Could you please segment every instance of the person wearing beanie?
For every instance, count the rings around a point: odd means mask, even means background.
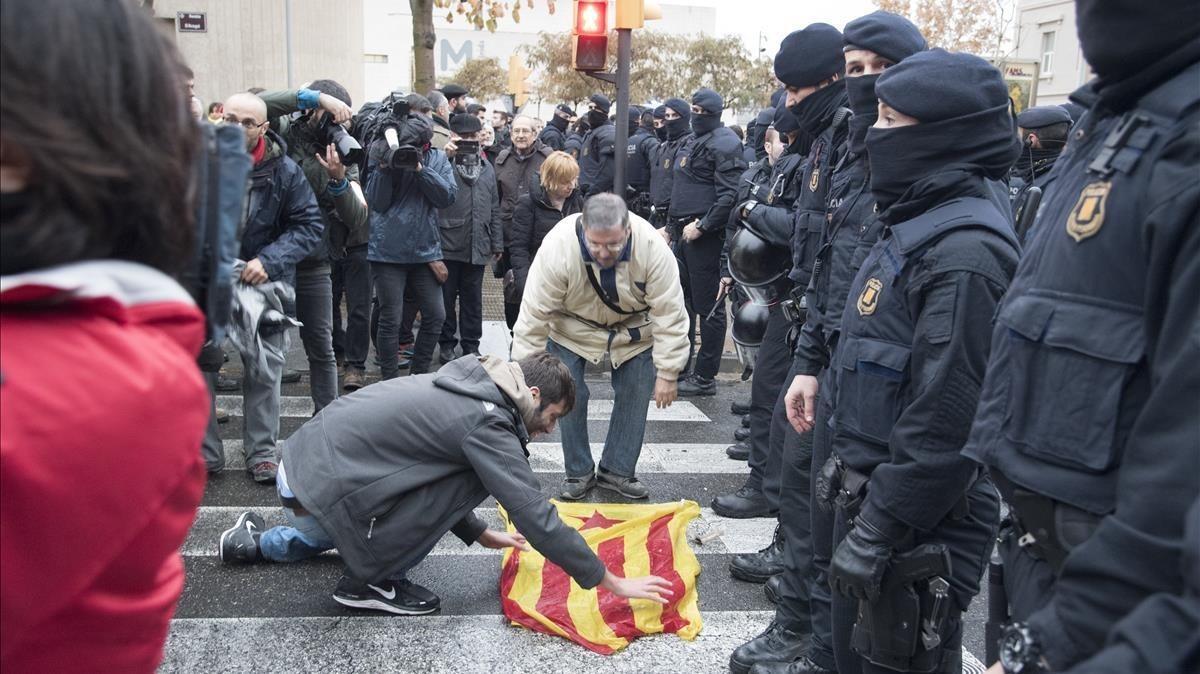
[[[672,190],[675,155],[690,135],[691,105],[681,98],[669,98],[664,103],[663,108],[662,139],[651,155],[650,195],[651,201],[651,216],[648,220],[668,243],[673,243],[667,221]]]
[[[457,189],[454,203],[438,211],[443,261],[447,269],[447,279],[440,285],[445,307],[445,319],[438,342],[440,360],[445,364],[457,358],[456,348],[461,347],[461,355],[478,354],[482,330],[482,284],[486,266],[501,257],[504,251],[504,238],[496,173],[491,163],[482,158],[478,142],[484,123],[478,116],[467,113],[453,116],[450,121],[452,137],[444,150],[454,166]]]
[[[691,137],[678,148],[672,168],[671,197],[668,214],[668,228],[676,241],[675,252],[678,259],[686,306],[690,316],[700,322],[700,345],[693,362],[691,373],[679,382],[678,393],[682,396],[711,396],[716,394],[715,377],[719,369],[726,336],[725,298],[720,294],[722,270],[720,266],[725,228],[736,199],[739,178],[747,166],[741,151],[741,140],[719,120],[725,104],[719,93],[707,88],[700,88],[693,95],[691,102]],[[695,332],[690,330],[689,335],[695,349]]]
[[[1021,215],[1028,200],[1029,188],[1037,186],[1044,195],[1051,178],[1051,170],[1065,146],[1072,124],[1071,116],[1064,107],[1056,105],[1050,105],[1030,108],[1019,113],[1016,118],[1022,142],[1022,151],[1010,173],[1009,184],[1018,236],[1024,241],[1026,233],[1021,225],[1027,219]]]
[[[629,210],[644,218],[649,219],[651,201],[649,192],[651,164],[654,151],[658,145],[658,141],[653,133],[653,129],[643,124],[644,118],[651,115],[631,105],[629,111],[629,132],[625,156],[626,166],[627,193],[626,197]]]
[[[813,276],[806,291],[806,318],[797,340],[783,406],[786,413],[798,391],[814,390],[821,385],[830,390],[832,374],[828,367],[837,348],[842,311],[849,287],[861,262],[883,229],[874,211],[875,202],[868,188],[868,163],[865,148],[865,132],[876,120],[878,104],[874,94],[874,83],[885,69],[926,48],[925,41],[916,27],[906,19],[886,12],[875,12],[848,23],[843,34],[847,97],[854,116],[850,119],[847,155],[832,174],[828,209],[814,263]],[[790,486],[797,480],[786,472],[780,503],[780,522],[785,524],[785,539],[804,539],[806,532],[811,540],[811,551],[798,546],[783,549],[783,572],[769,581],[778,600],[776,622],[786,626],[805,625],[806,619],[812,633],[807,653],[787,666],[788,671],[809,674],[835,671],[832,637],[831,601],[827,573],[832,550],[833,513],[811,506],[807,485]],[[816,424],[793,429],[803,434],[812,433],[811,470],[819,470],[831,456],[828,420],[834,415],[831,396],[817,397]],[[751,555],[736,557],[732,565],[770,566],[773,561],[768,549],[756,559]],[[790,526],[796,522],[811,522],[811,532]]]
[[[555,108],[552,116],[539,135],[539,140],[552,150],[563,150],[564,148],[570,121],[574,114],[573,108],[565,104],[559,104]]]
[[[831,459],[825,467],[848,493],[836,506],[830,567],[832,646],[838,672],[961,671],[962,614],[977,593],[999,522],[999,501],[990,478],[960,453],[973,419],[990,343],[992,316],[1016,269],[1019,251],[1006,199],[992,184],[1003,180],[1019,149],[1004,80],[998,69],[976,56],[933,49],[913,54],[885,70],[875,82],[880,117],[866,135],[870,191],[884,229],[848,288],[832,370],[837,373],[833,396]],[[948,583],[939,616],[929,618],[906,608],[906,588],[884,583],[884,570],[904,559],[931,560],[941,555],[953,561],[936,575]],[[815,423],[814,390],[788,402],[791,420],[804,429]]]
[[[1002,636],[1001,662],[1006,670],[1097,672],[1197,671],[1195,639],[1200,623],[1195,532],[1195,507],[1200,488],[1196,438],[1196,392],[1200,390],[1200,348],[1194,329],[1200,322],[1200,111],[1200,7],[1196,3],[1077,0],[1075,8],[1080,47],[1096,78],[1070,95],[1086,111],[1075,124],[1037,211],[1023,264],[995,316],[991,355],[976,417],[963,454],[983,464],[1012,508],[1013,529],[1003,530],[997,549],[1006,569],[1005,582],[1013,623]],[[1053,532],[1048,536],[1026,533],[1040,528]],[[1055,518],[1072,526],[1055,531]]]
[[[784,87],[784,94],[776,108],[776,120],[786,129],[795,123],[800,143],[790,143],[789,151],[800,159],[779,189],[788,196],[771,205],[753,201],[738,206],[746,225],[773,246],[790,249],[792,264],[787,276],[776,284],[779,300],[770,305],[765,337],[757,353],[752,381],[748,464],[751,470],[741,489],[713,498],[712,507],[718,515],[736,518],[771,517],[780,511],[782,475],[792,469],[784,466],[785,455],[798,464],[807,462],[809,436],[802,438],[789,428],[779,403],[793,359],[787,335],[799,326],[802,314],[798,297],[807,285],[818,237],[824,222],[830,175],[843,153],[850,112],[845,106],[843,42],[841,32],[829,24],[815,23],[786,35],[774,60],[774,72]],[[799,625],[778,626],[734,651],[730,667],[744,672],[761,657],[789,661],[801,653],[805,640]],[[789,545],[803,551],[808,549],[807,533],[802,533],[803,541],[788,542],[785,530],[779,527],[767,549],[730,567],[734,575],[763,582],[782,570],[782,555]],[[776,167],[776,175],[789,166],[782,161]],[[807,464],[799,472],[807,475]]]
[[[665,120],[666,104],[655,107],[652,113],[653,127],[654,133],[657,139],[661,142],[667,139],[666,129],[664,125]]]
[[[597,93],[590,96],[587,110],[586,119],[590,129],[584,137],[578,160],[580,167],[579,186],[584,197],[604,192],[612,192],[615,169],[615,141],[616,129],[609,117],[612,102],[604,95]]]

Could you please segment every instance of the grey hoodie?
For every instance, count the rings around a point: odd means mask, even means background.
[[[283,453],[290,488],[333,539],[352,576],[367,582],[377,582],[411,564],[449,530],[469,545],[479,537],[487,526],[471,512],[491,494],[505,508],[514,524],[533,547],[572,576],[584,588],[592,588],[603,579],[606,569],[576,531],[562,523],[554,506],[547,501],[528,462],[526,422],[537,410],[517,364],[469,356],[447,363],[438,372],[384,381],[335,400],[285,442]]]

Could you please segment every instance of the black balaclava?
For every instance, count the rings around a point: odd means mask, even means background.
[[[564,104],[558,104],[555,109],[555,113],[547,123],[548,125],[554,127],[565,134],[569,125],[569,119],[573,114],[573,110],[568,106]]]
[[[801,130],[814,137],[818,136],[829,126],[836,111],[847,104],[846,91],[843,80],[839,80],[814,92],[798,103],[793,105],[788,108],[797,119]]]
[[[667,135],[669,140],[675,140],[684,136],[690,131],[691,109],[690,104],[682,99],[678,98],[670,98],[665,103],[665,107],[669,108],[680,115],[679,119],[665,121],[664,125],[667,129]]]
[[[916,184],[939,173],[961,170],[999,180],[1007,174],[1019,151],[1015,122],[1009,111],[1008,92],[1000,72],[992,65],[976,56],[935,49],[913,55],[880,75],[875,88],[877,97],[892,108],[921,122],[911,126],[869,129],[866,140],[871,172],[871,191],[882,210],[899,201]]]
[[[660,105],[654,109],[653,115],[655,120],[663,120],[664,124],[661,125],[653,129],[655,135],[659,141],[663,141],[667,140],[667,129],[665,124],[665,117],[666,105]]]
[[[773,122],[776,108],[768,107],[760,111],[754,121],[754,131],[752,135],[748,133],[748,136],[752,138],[753,147],[756,161],[761,161],[766,158],[765,139],[766,132]]]
[[[723,108],[723,100],[721,96],[709,88],[701,88],[695,92],[692,98],[692,104],[701,108],[705,114],[693,114],[691,118],[691,126],[693,133],[697,136],[705,135],[722,126],[720,115]]]
[[[636,132],[640,125],[641,111],[637,108],[633,106],[629,106],[627,114],[627,119],[628,137],[632,137]]]
[[[608,116],[611,106],[611,101],[605,96],[601,94],[593,94],[589,99],[596,107],[589,110],[586,117],[590,127],[595,129],[608,123]]]
[[[845,44],[844,51],[863,50],[872,52],[890,61],[894,64],[927,48],[926,42],[919,30],[910,20],[898,15],[880,10],[853,20],[847,24],[843,32]],[[866,131],[876,122],[878,113],[878,100],[875,96],[874,87],[879,74],[845,78],[848,103],[854,115],[850,122],[849,146],[852,152],[859,154],[865,152]]]

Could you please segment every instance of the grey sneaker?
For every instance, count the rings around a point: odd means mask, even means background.
[[[255,482],[262,484],[275,484],[278,467],[276,463],[272,461],[261,461],[250,467],[249,470]]]
[[[265,522],[260,516],[253,512],[247,511],[241,514],[233,527],[224,531],[219,540],[220,559],[225,564],[248,564],[263,560],[258,544],[259,537],[265,529]]]
[[[575,501],[583,499],[592,487],[596,486],[597,482],[595,474],[591,473],[583,477],[568,477],[563,481],[560,493],[561,498],[567,500]]]
[[[627,498],[634,499],[643,499],[648,498],[648,489],[635,477],[627,477],[608,472],[601,468],[597,474],[597,486],[618,493]]]

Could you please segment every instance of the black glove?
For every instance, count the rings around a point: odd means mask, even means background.
[[[830,456],[819,471],[815,481],[815,500],[820,509],[826,513],[832,512],[840,485],[838,478],[838,467],[836,457]]]
[[[893,553],[892,544],[878,529],[865,520],[860,518],[855,521],[854,527],[837,548],[831,560],[830,579],[832,589],[846,596],[872,602],[878,600],[883,576]]]

